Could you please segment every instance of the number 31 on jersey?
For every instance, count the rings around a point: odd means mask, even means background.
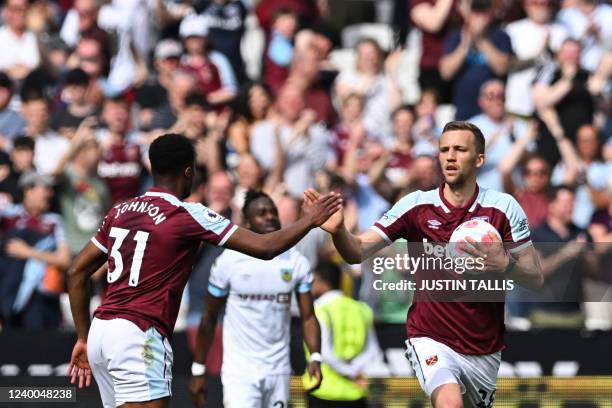
[[[115,267],[113,271],[108,270],[107,279],[107,283],[112,283],[118,280],[123,271],[123,258],[120,249],[124,241],[131,231],[127,229],[115,227],[112,227],[108,236],[115,238],[115,240],[111,249],[110,256],[113,259]],[[128,285],[134,287],[138,285],[141,266],[149,235],[149,232],[136,231],[133,240],[136,241],[136,246],[134,251]]]

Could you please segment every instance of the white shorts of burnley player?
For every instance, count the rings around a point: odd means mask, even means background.
[[[437,188],[427,191],[416,191],[403,197],[368,230],[358,235],[351,234],[344,225],[342,211],[335,214],[321,227],[331,233],[335,246],[346,261],[353,264],[360,263],[400,238],[413,243],[431,242],[448,243],[452,233],[460,224],[471,219],[486,219],[498,232],[504,245],[485,245],[473,244],[474,248],[467,248],[471,255],[484,259],[484,272],[499,273],[521,285],[536,288],[541,286],[543,282],[539,261],[530,239],[529,227],[525,213],[516,200],[511,195],[478,187],[476,180],[477,173],[485,161],[485,137],[477,127],[467,122],[454,121],[446,125],[440,138],[438,156],[445,181]],[[504,305],[500,303],[424,302],[417,299],[412,303],[407,320],[407,356],[415,369],[421,385],[436,408],[489,407],[493,405],[496,379],[504,343]],[[316,191],[308,190],[305,194],[306,203],[313,203],[320,197]],[[427,273],[417,270],[414,275],[417,287],[421,287],[421,280],[427,279]]]

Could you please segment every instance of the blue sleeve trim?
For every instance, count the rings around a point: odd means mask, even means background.
[[[208,288],[208,292],[212,295],[219,298],[227,297],[229,293],[229,289],[222,289],[216,286],[211,283],[209,283]]]

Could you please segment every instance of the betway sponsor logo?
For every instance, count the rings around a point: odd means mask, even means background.
[[[140,173],[141,168],[139,164],[134,162],[128,162],[124,163],[114,162],[110,163],[104,162],[100,162],[98,166],[98,175],[103,178],[130,177],[137,177]]]

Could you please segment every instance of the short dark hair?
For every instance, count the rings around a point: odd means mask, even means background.
[[[574,187],[570,185],[566,184],[563,184],[559,185],[550,187],[547,191],[547,197],[551,202],[557,199],[558,195],[561,191],[567,191],[575,195],[576,191]]]
[[[186,167],[194,165],[195,157],[195,152],[191,141],[184,136],[179,134],[169,133],[158,137],[151,145],[149,149],[149,158],[151,165],[151,170],[154,175],[175,175],[181,173]]]
[[[28,136],[19,136],[14,139],[13,144],[13,149],[20,150],[29,150],[34,151],[35,147],[35,143],[34,139]]]
[[[13,90],[13,83],[9,76],[3,72],[0,72],[0,88],[4,88],[9,90],[11,93]]]
[[[210,105],[207,100],[205,96],[199,91],[193,91],[188,93],[184,100],[185,107],[197,106],[205,110],[210,110]]]
[[[79,68],[76,68],[69,71],[66,75],[65,81],[65,85],[82,86],[88,86],[90,80],[89,76],[86,72]]]
[[[482,132],[478,127],[471,123],[466,121],[451,121],[446,124],[443,129],[442,134],[448,131],[463,130],[470,131],[474,135],[476,144],[476,151],[480,154],[484,154],[485,148],[485,140],[484,136]]]
[[[247,218],[247,212],[251,204],[257,200],[261,198],[265,198],[273,202],[270,196],[263,192],[254,190],[248,190],[245,194],[244,205],[243,203],[242,212],[245,219]]]
[[[492,9],[493,5],[491,0],[472,0],[470,4],[470,10],[479,12],[483,12],[488,11]]]
[[[39,88],[29,87],[27,88],[23,86],[20,95],[22,103],[26,104],[31,102],[40,101],[44,101],[49,106],[49,100],[46,96],[44,92]]]
[[[391,120],[394,120],[395,118],[400,112],[405,111],[409,112],[412,115],[413,119],[416,119],[415,111],[413,107],[412,106],[407,104],[403,104],[398,107],[392,111],[391,116]]]
[[[336,264],[329,261],[325,261],[318,264],[314,270],[314,273],[318,276],[316,277],[327,283],[334,289],[340,289],[341,272],[340,267]]]

